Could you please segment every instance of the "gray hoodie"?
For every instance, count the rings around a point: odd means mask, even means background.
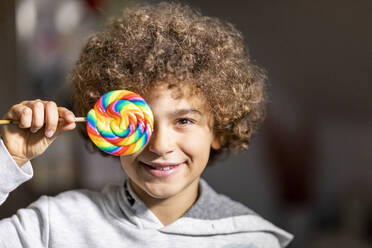
[[[268,248],[285,247],[293,236],[265,220],[243,205],[215,192],[202,178],[199,185],[199,198],[189,210],[180,218],[171,224],[164,226],[158,219],[134,193],[127,181],[122,185],[107,185],[100,193],[87,190],[77,190],[65,192],[53,197],[43,196],[26,208],[18,210],[16,214],[0,221],[0,247],[67,247],[71,248],[78,247],[159,247],[163,248],[192,247],[251,248]],[[19,168],[8,153],[1,139],[0,142],[0,205],[4,202],[9,193],[21,184],[31,178],[33,173],[30,161]]]

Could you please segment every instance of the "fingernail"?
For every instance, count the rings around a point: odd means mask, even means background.
[[[33,133],[36,133],[38,130],[34,128],[32,128],[29,130]]]
[[[45,132],[45,135],[49,138],[51,138],[53,136],[54,132],[50,130],[49,130]]]

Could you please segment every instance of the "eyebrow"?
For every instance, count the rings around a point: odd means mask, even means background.
[[[196,114],[202,116],[202,114],[199,110],[193,109],[181,109],[177,110],[171,113],[170,115],[175,116],[181,115],[192,114]]]

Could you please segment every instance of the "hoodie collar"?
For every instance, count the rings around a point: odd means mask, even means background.
[[[174,222],[165,227],[160,221],[134,192],[130,185],[129,180],[125,181],[124,186],[120,189],[118,202],[121,210],[129,220],[133,224],[142,229],[155,229],[163,233],[178,235],[201,236],[222,235],[245,232],[269,232],[276,236],[282,245],[286,245],[293,237],[292,235],[270,223],[242,204],[232,200],[228,197],[217,193],[208,185],[206,181],[200,178],[199,185],[199,196],[197,200],[194,204],[184,215]]]
[[[130,185],[128,178],[124,183],[124,187],[121,187],[119,199],[124,199],[118,201],[121,209],[130,221],[139,228],[144,229],[158,229],[164,226],[161,222],[144,203],[134,192]]]

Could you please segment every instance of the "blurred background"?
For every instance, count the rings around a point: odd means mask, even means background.
[[[275,224],[294,234],[295,238],[289,247],[372,247],[372,44],[372,0],[325,0],[321,1],[299,0],[257,0],[203,1],[189,0],[184,2],[200,9],[203,14],[219,17],[236,25],[243,33],[252,58],[269,72],[269,102],[267,119],[254,138],[250,150],[231,157],[207,169],[203,176],[216,190],[242,202]],[[111,0],[6,0],[0,2],[0,115],[4,115],[9,108],[20,101],[38,98],[53,101],[71,109],[72,88],[67,76],[72,69],[82,46],[90,35],[101,28],[109,16],[119,14],[121,9],[139,1]],[[88,153],[83,142],[75,130],[60,136],[44,155],[33,161],[34,178],[11,193],[8,199],[0,208],[0,218],[8,217],[35,200],[42,194],[54,195],[69,189],[86,188],[99,190],[107,183],[122,183],[125,177],[118,160]]]

